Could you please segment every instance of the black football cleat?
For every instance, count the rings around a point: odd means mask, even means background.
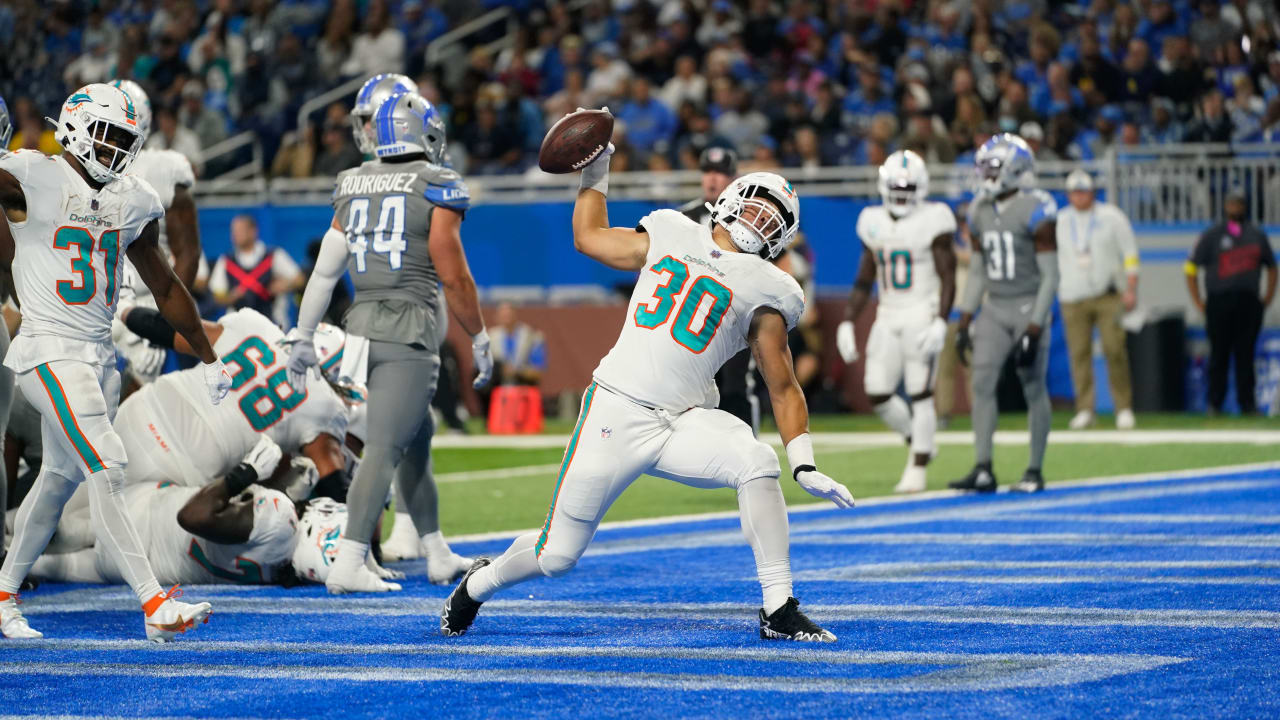
[[[1019,482],[1010,487],[1010,492],[1019,493],[1035,493],[1043,491],[1045,486],[1045,482],[1040,470],[1028,468]]]
[[[481,557],[475,560],[447,599],[441,612],[441,623],[440,628],[441,634],[447,637],[454,637],[464,635],[474,621],[482,602],[473,600],[466,591],[467,580],[477,571],[491,563],[490,559]]]
[[[965,477],[949,482],[948,487],[952,489],[970,491],[981,493],[991,493],[996,491],[997,481],[989,465],[976,465]]]
[[[761,639],[785,640],[830,643],[838,640],[834,634],[818,626],[799,610],[799,604],[797,599],[790,597],[785,604],[767,616],[762,608],[759,612],[760,632]]]

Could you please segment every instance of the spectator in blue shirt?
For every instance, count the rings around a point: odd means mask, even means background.
[[[651,96],[651,89],[648,79],[641,75],[631,79],[631,97],[618,114],[618,118],[623,121],[627,139],[637,149],[643,152],[648,152],[667,147],[674,136],[677,124],[675,114],[660,101]]]
[[[1139,23],[1136,34],[1147,42],[1150,47],[1159,47],[1166,36],[1186,36],[1188,32],[1187,24],[1178,14],[1172,6],[1169,0],[1152,0],[1148,6],[1146,17]]]
[[[896,114],[897,109],[892,98],[884,88],[878,68],[874,63],[864,63],[858,70],[859,88],[846,96],[843,105],[845,116],[844,126],[852,128],[864,128],[873,116],[882,113]]]

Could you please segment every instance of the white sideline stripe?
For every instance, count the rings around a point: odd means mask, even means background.
[[[1189,560],[1155,561],[1146,560],[1126,561],[1107,560],[1103,561],[1007,561],[960,560],[956,561],[866,563],[810,572],[839,573],[847,576],[856,575],[874,576],[915,573],[928,571],[1050,569],[1057,568],[1066,569],[1280,569],[1280,561],[1250,560]]]
[[[1280,562],[1251,560],[1236,561],[1191,560],[1187,561],[965,561],[872,563],[798,572],[796,580],[861,583],[920,583],[924,582],[966,584],[1170,584],[1201,585],[1280,585],[1280,576],[1209,575],[1189,576],[1147,575],[1041,575],[993,574],[997,571],[1034,570],[1069,570],[1146,569],[1159,570],[1190,569],[1221,570],[1243,569],[1256,570],[1280,569]],[[986,571],[991,574],[972,574],[972,571]]]
[[[1085,430],[1077,431],[1055,430],[1052,434],[1052,444],[1148,445],[1153,444],[1248,444],[1267,445],[1280,444],[1280,430]],[[432,442],[434,448],[483,448],[528,449],[563,448],[571,438],[568,434],[514,436],[480,435],[473,436],[455,435],[437,436]],[[902,447],[902,436],[891,432],[856,432],[822,432],[810,433],[815,445],[842,447]],[[973,445],[973,431],[945,431],[936,434],[936,443],[944,445]],[[1025,446],[1029,441],[1029,432],[1021,430],[1005,430],[994,433],[994,444]],[[778,438],[768,438],[771,444],[781,448]]]
[[[1097,514],[1075,513],[1003,513],[990,519],[1004,521],[1014,520],[1023,521],[1046,521],[1080,523],[1160,524],[1229,524],[1252,525],[1273,525],[1280,524],[1280,514],[1265,515],[1245,514],[1170,514],[1148,513],[1115,513]]]
[[[1253,472],[1267,470],[1280,470],[1280,462],[1261,462],[1179,470],[1100,476],[1052,483],[1045,494],[1052,496],[1057,489],[1117,484],[1154,483],[1219,474]],[[706,520],[735,519],[739,517],[738,510],[731,510],[619,521],[608,521],[600,524],[599,531],[623,528],[648,527],[666,524],[680,524]],[[909,505],[930,500],[963,496],[964,492],[952,490],[937,490],[907,495],[876,496],[857,500],[857,507],[892,505]],[[540,531],[539,527],[533,528],[458,535],[449,537],[451,543],[511,540],[525,533]],[[788,507],[788,514],[795,515],[810,512],[835,510],[834,506],[826,502],[815,502],[808,504]],[[1016,510],[1026,510],[1026,503],[1020,503]]]
[[[885,653],[879,664],[929,665],[923,673],[896,677],[768,676],[659,672],[592,671],[548,668],[483,669],[364,667],[289,665],[253,666],[222,664],[176,663],[138,665],[108,662],[33,662],[0,664],[0,675],[23,675],[196,678],[229,677],[250,680],[276,680],[374,682],[452,682],[635,688],[686,691],[718,690],[747,692],[855,694],[992,690],[1077,684],[1184,662],[1189,658],[1131,655],[1005,655],[988,658],[938,653]],[[940,662],[958,664],[941,670],[932,669]]]
[[[1280,547],[1280,535],[1216,535],[1049,533],[988,533],[965,532],[961,533],[877,533],[855,534],[820,534],[793,536],[791,546],[809,544],[828,545],[891,544],[954,545],[1032,545],[1039,547],[1054,545],[1129,546],[1269,548]]]
[[[812,571],[797,573],[796,579],[814,581],[872,584],[904,584],[937,583],[988,585],[1057,585],[1090,584],[1127,585],[1133,584],[1178,585],[1280,585],[1280,578],[1257,576],[1143,576],[1121,575],[1013,575],[1006,576],[944,575],[925,574],[902,576],[842,576],[838,574]]]
[[[562,464],[546,464],[482,470],[441,473],[433,475],[437,483],[455,483],[485,480],[506,479],[541,475],[556,474],[559,470]]]

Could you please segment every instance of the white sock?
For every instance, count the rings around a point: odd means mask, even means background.
[[[888,427],[905,438],[911,436],[912,431],[910,411],[906,403],[901,397],[894,395],[889,400],[874,406],[875,412]]]
[[[348,576],[355,572],[364,565],[366,557],[369,551],[369,544],[343,538],[339,541],[337,555],[330,570],[330,578],[335,575]]]
[[[533,531],[520,536],[515,540],[505,553],[490,564],[472,574],[467,582],[467,594],[473,599],[479,602],[486,602],[500,589],[537,577],[542,577],[543,573],[538,563],[534,547],[540,535],[540,531]]]
[[[396,512],[394,515],[394,523],[387,544],[410,543],[417,542],[418,534],[409,514],[404,512]]]
[[[437,531],[425,534],[420,537],[421,544],[424,554],[428,560],[435,559],[443,559],[448,557],[452,553],[441,531]]]
[[[911,439],[911,450],[913,454],[925,454],[933,452],[937,425],[937,417],[934,402],[932,396],[921,400],[913,401],[912,406]]]
[[[757,478],[738,487],[739,512],[743,533],[751,547],[755,558],[758,578],[762,588],[763,606],[766,615],[771,614],[783,605],[793,593],[792,576],[789,560],[789,540],[786,507],[777,478]]]

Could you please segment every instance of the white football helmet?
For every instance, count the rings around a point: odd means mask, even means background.
[[[132,163],[141,147],[143,138],[139,125],[136,107],[131,98],[123,90],[101,83],[94,83],[83,87],[72,94],[63,105],[55,127],[55,137],[68,153],[79,160],[89,175],[98,183],[110,183],[122,176]],[[105,162],[99,158],[100,151],[110,154]]]
[[[929,178],[925,162],[918,154],[909,150],[899,150],[890,155],[879,169],[878,189],[884,204],[891,214],[898,218],[906,216],[927,197]]]
[[[121,89],[133,100],[136,111],[139,131],[141,132],[144,144],[149,137],[152,121],[152,108],[147,94],[139,84],[131,80],[125,79],[116,79],[109,82],[111,86]]]
[[[772,258],[776,257],[794,241],[799,225],[799,200],[790,182],[776,173],[753,172],[740,177],[731,182],[713,204],[707,204],[711,220],[728,231],[734,244],[742,251]]]
[[[338,546],[348,517],[346,506],[326,497],[311,500],[298,523],[292,563],[297,576],[301,579],[323,584],[327,579],[329,570],[338,553]]]
[[[374,76],[367,80],[358,92],[353,108],[350,113],[354,139],[358,149],[364,154],[374,154],[376,143],[374,128],[369,124],[377,108],[392,94],[418,91],[418,86],[407,76],[395,73],[383,73]]]

